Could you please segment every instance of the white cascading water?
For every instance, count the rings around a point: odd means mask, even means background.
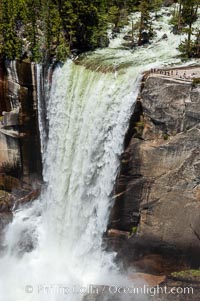
[[[91,284],[113,284],[119,282],[122,286],[123,280],[120,276],[114,263],[114,254],[106,253],[102,248],[102,237],[108,222],[109,210],[112,205],[111,195],[119,164],[119,156],[123,149],[123,141],[134,102],[138,94],[142,71],[150,68],[173,63],[179,63],[177,47],[181,38],[173,35],[170,31],[168,11],[164,9],[162,18],[157,25],[157,37],[153,44],[134,51],[119,49],[122,39],[118,38],[112,41],[109,48],[97,51],[86,58],[84,63],[92,66],[92,70],[111,65],[117,67],[126,64],[126,68],[122,68],[117,71],[104,73],[87,69],[83,66],[76,65],[71,61],[67,61],[62,68],[58,68],[54,73],[50,97],[47,108],[49,131],[48,141],[43,154],[45,186],[40,198],[32,205],[15,212],[13,221],[9,226],[5,234],[5,253],[0,262],[0,300],[7,301],[61,301],[65,300],[80,301],[84,294],[72,291],[72,287],[79,288],[84,285]],[[168,39],[159,40],[164,33],[168,34]],[[69,292],[64,291],[62,287],[69,287]],[[30,247],[34,249],[29,252],[23,252]],[[41,136],[44,134],[40,121]]]

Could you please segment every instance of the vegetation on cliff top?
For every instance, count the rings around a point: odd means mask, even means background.
[[[128,14],[137,3],[137,0],[113,0],[109,1],[103,0],[27,0],[2,0],[0,4],[0,55],[9,59],[20,58],[28,58],[35,61],[49,60],[54,57],[58,60],[63,60],[72,52],[76,50],[82,52],[94,49],[98,47],[104,47],[108,45],[107,29],[109,22],[113,23],[116,28],[122,26]]]
[[[196,281],[200,282],[200,270],[184,270],[186,271],[174,272],[170,275],[175,279],[185,281],[183,280],[188,281]]]
[[[179,34],[185,33],[188,37],[180,44],[179,49],[186,57],[200,57],[200,28],[194,26],[198,18],[198,11],[200,3],[200,0],[179,0],[179,5],[177,6],[177,10],[175,11],[172,19],[172,23],[174,26],[174,33]]]
[[[120,28],[127,22],[128,13],[137,10],[141,11],[141,17],[136,30],[139,32],[136,44],[141,46],[146,33],[149,37],[152,33],[151,22],[151,11],[157,13],[164,0],[112,0],[108,1],[104,0],[22,0],[2,0],[0,4],[0,57],[11,59],[17,58],[22,59],[27,59],[35,61],[45,61],[55,58],[60,61],[65,60],[66,57],[72,53],[78,53],[86,51],[93,50],[98,47],[106,47],[109,43],[107,35],[108,24],[112,24],[113,33],[119,32]],[[189,56],[193,55],[199,55],[199,47],[196,51],[196,42],[192,41],[191,37],[194,32],[192,26],[197,17],[197,12],[199,0],[179,0],[179,11],[174,13],[173,20],[174,26],[178,28],[178,33],[184,26],[189,26],[187,42],[183,43],[180,48],[184,52]],[[197,34],[197,45],[199,42],[199,31]],[[176,2],[172,0],[171,3]]]

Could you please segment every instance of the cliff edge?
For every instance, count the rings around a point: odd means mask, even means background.
[[[115,188],[115,202],[111,214],[108,235],[112,244],[128,267],[132,263],[138,270],[156,273],[163,273],[191,266],[199,267],[200,237],[200,117],[200,85],[190,80],[183,80],[159,74],[148,74],[142,85],[141,93],[136,103],[134,111],[130,121],[130,126],[125,138],[125,150],[121,157],[121,165]]]

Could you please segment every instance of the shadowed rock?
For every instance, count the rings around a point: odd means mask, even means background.
[[[158,272],[157,265],[158,255],[161,266],[165,269],[164,263],[166,259],[171,260],[171,268],[173,268],[174,260],[181,265],[190,264],[199,266],[200,262],[198,254],[200,250],[200,154],[199,146],[200,142],[200,85],[193,86],[190,82],[184,83],[171,79],[149,76],[144,84],[139,98],[135,106],[135,110],[131,118],[130,125],[125,141],[125,150],[121,157],[121,168],[116,182],[115,193],[116,197],[110,220],[109,228],[131,232],[134,226],[137,230],[125,243],[120,252],[120,257],[124,258],[126,262],[137,262],[143,271],[148,270]],[[149,262],[146,257],[151,255],[157,255]]]
[[[5,225],[10,219],[4,218],[3,213],[6,216],[11,213],[14,206],[17,207],[21,204],[32,200],[38,196],[42,179],[41,170],[42,172],[40,148],[40,140],[38,126],[37,98],[36,71],[34,64],[17,61],[10,62],[0,61],[0,191],[0,221],[1,225]]]

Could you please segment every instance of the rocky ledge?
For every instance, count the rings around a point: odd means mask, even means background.
[[[121,157],[120,171],[116,181],[114,206],[111,213],[108,233],[110,245],[118,251],[118,257],[123,260],[125,267],[134,266],[138,271],[159,274],[168,274],[174,271],[192,267],[198,268],[200,264],[199,254],[200,250],[200,151],[199,147],[200,141],[200,86],[197,81],[182,80],[159,74],[149,74],[144,77],[140,95],[136,103],[124,144],[124,152]]]

